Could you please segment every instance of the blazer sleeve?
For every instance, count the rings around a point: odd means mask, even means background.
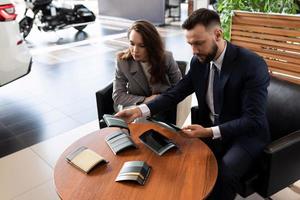
[[[129,63],[122,61],[123,62],[117,61],[117,64],[115,73],[115,77],[113,83],[113,92],[112,97],[115,105],[131,106],[143,102],[145,98],[145,96],[144,96],[129,94],[127,88],[128,80],[126,76],[122,70],[123,69],[125,68],[124,65]]]
[[[171,85],[171,87],[175,86],[182,77],[182,75],[178,66],[176,62],[173,57],[172,53],[170,52],[166,52],[167,70],[167,75]]]
[[[153,115],[159,112],[167,110],[174,107],[175,106],[181,101],[194,92],[194,87],[191,75],[193,74],[192,70],[190,70],[187,75],[182,78],[174,87],[164,92],[153,100],[147,103],[146,104],[150,110],[151,114],[152,115]]]

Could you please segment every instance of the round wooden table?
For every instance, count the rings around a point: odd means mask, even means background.
[[[76,141],[63,152],[56,164],[54,171],[54,179],[57,192],[61,199],[76,199],[89,200],[106,199],[111,200],[156,199],[160,200],[175,199],[186,199],[190,200],[195,199],[204,199],[211,191],[216,181],[217,173],[217,162],[212,152],[205,143],[196,138],[184,138],[177,133],[152,123],[138,123],[129,125],[132,138],[139,148],[135,149],[129,149],[114,155],[104,140],[105,137],[116,130],[116,128],[105,128],[85,136]],[[85,146],[93,150],[110,162],[105,165],[99,165],[88,174],[82,172],[71,165],[65,159],[66,155],[73,151],[80,146]],[[124,162],[135,160],[146,161],[152,168],[150,175],[144,186],[131,182],[114,182]],[[170,150],[161,156],[157,155],[140,142],[138,136],[149,129],[153,129],[168,137],[180,147]]]

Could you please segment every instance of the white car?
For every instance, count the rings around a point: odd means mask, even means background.
[[[16,20],[15,6],[11,2],[10,0],[0,0],[0,87],[29,73],[31,68],[32,59],[28,49],[21,35],[20,34],[18,22]]]

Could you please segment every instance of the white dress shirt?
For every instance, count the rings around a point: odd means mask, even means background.
[[[214,122],[214,113],[215,115],[213,96],[213,83],[214,77],[213,64],[217,67],[218,71],[221,72],[221,68],[223,63],[223,61],[227,46],[227,43],[225,43],[225,47],[223,51],[217,59],[210,62],[210,70],[209,74],[208,87],[206,95],[206,101],[210,110],[209,116],[212,122],[213,124]],[[210,127],[212,128],[213,135],[213,139],[216,139],[221,137],[219,126]]]

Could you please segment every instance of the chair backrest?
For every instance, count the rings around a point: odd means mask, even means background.
[[[299,101],[300,95],[300,85],[284,80],[272,77],[270,85],[268,89],[268,97],[267,112],[272,142],[266,148],[263,155],[263,161],[261,167],[261,171],[256,182],[256,191],[263,197],[268,197],[298,180],[300,177],[300,173],[299,169],[300,165],[299,155],[300,147],[300,105]]]
[[[183,61],[176,61],[177,64],[181,72],[182,76],[184,76],[186,74],[187,62]]]
[[[268,88],[268,97],[267,112],[267,116],[269,124],[271,136],[272,141],[282,137],[286,135],[295,131],[300,130],[300,85],[273,77],[271,77],[270,85]]]
[[[272,75],[300,84],[300,15],[288,15],[264,13],[258,13],[239,11],[235,11],[232,19],[231,36],[231,41],[232,43],[249,49],[255,52],[264,58]]]
[[[98,120],[99,122],[102,118],[104,114],[110,114],[114,113],[114,106],[113,108],[114,103],[112,98],[113,86],[112,80],[109,84],[102,89],[97,92],[96,93],[96,100],[98,115]]]

